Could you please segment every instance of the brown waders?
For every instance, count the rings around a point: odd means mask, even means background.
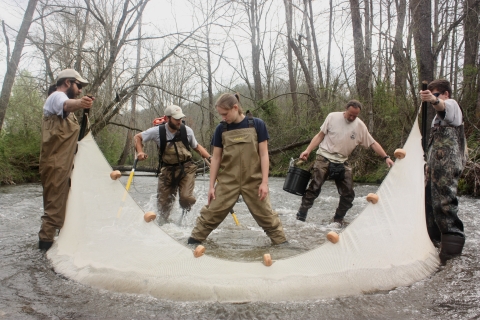
[[[459,179],[465,164],[465,143],[463,125],[456,127],[432,127],[427,156],[425,197],[427,229],[432,242],[437,246],[441,246],[440,257],[442,261],[449,259],[454,256],[461,254],[465,239],[463,223],[457,215],[458,209],[457,188]]]
[[[261,202],[258,196],[258,190],[262,180],[262,176],[258,146],[257,136],[255,128],[247,128],[223,132],[222,134],[223,152],[220,169],[218,175],[215,190],[216,199],[211,201],[210,205],[202,208],[195,227],[192,231],[191,237],[201,242],[206,239],[211,232],[219,226],[229,213],[230,209],[234,206],[240,194],[256,222],[261,227],[274,244],[279,244],[286,241],[282,225],[277,213],[272,210],[269,195]]]
[[[302,203],[297,214],[297,220],[305,221],[308,211],[313,205],[314,201],[320,194],[321,188],[329,175],[329,161],[324,157],[320,155],[317,155],[312,171],[312,179],[302,199]],[[344,179],[335,180],[337,190],[340,195],[339,203],[333,220],[341,222],[349,209],[353,206],[353,201],[355,197],[355,193],[353,187],[353,176],[351,167],[345,162],[345,168]]]
[[[192,155],[190,151],[185,146],[180,140],[176,142],[169,142],[165,149],[162,159],[163,161],[161,172],[158,179],[157,200],[158,211],[164,219],[168,219],[175,200],[177,191],[179,192],[179,201],[181,208],[189,211],[196,201],[193,195],[197,166],[191,161]]]
[[[39,235],[40,242],[50,243],[53,242],[57,229],[61,229],[64,223],[65,217],[67,200],[70,187],[70,175],[73,168],[73,159],[76,152],[78,136],[80,128],[77,120],[73,113],[70,113],[68,117],[63,119],[56,115],[49,116],[43,118],[42,129],[42,141],[39,168],[43,190],[44,214],[42,217],[42,223]]]

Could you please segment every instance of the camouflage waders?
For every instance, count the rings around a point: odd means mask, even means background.
[[[197,166],[191,161],[192,155],[190,151],[185,146],[182,141],[170,142],[175,143],[176,148],[169,143],[165,149],[163,156],[163,165],[158,179],[157,198],[157,204],[159,213],[164,219],[168,219],[175,201],[177,190],[179,193],[179,201],[181,208],[189,211],[196,201],[193,195]]]
[[[307,215],[308,211],[313,205],[315,199],[320,195],[321,189],[324,183],[328,179],[329,173],[329,161],[324,157],[320,155],[317,155],[312,171],[312,179],[302,199],[302,201],[297,218],[298,216],[302,217],[304,222]],[[340,198],[338,206],[335,213],[334,220],[342,220],[345,216],[347,212],[353,205],[353,201],[355,197],[355,193],[353,187],[353,176],[351,167],[349,167],[347,162],[345,162],[345,174],[344,179],[335,181]]]
[[[215,190],[216,199],[211,201],[210,205],[204,206],[201,211],[201,215],[197,218],[196,225],[192,232],[191,237],[201,242],[207,238],[210,233],[220,225],[236,202],[240,194],[256,222],[264,231],[274,244],[279,244],[286,241],[282,224],[277,213],[272,210],[269,195],[261,202],[258,196],[258,190],[262,180],[262,176],[258,146],[257,136],[255,128],[243,128],[222,133],[223,153]]]
[[[43,118],[42,129],[42,143],[39,166],[39,170],[43,189],[44,215],[42,217],[42,224],[39,233],[39,240],[45,242],[53,242],[57,229],[62,229],[65,218],[67,200],[70,187],[70,175],[73,168],[73,159],[76,152],[78,136],[80,127],[76,118],[72,112],[68,117],[62,120],[58,115],[53,115]]]
[[[441,242],[441,234],[450,234],[464,237],[464,230],[462,221],[458,217],[458,205],[457,192],[458,180],[464,167],[466,159],[465,154],[465,138],[463,125],[456,127],[433,127],[431,131],[427,156],[425,197],[426,211],[426,219],[428,232],[431,239],[434,243]]]

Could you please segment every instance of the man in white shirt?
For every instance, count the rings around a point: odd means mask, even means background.
[[[76,99],[82,92],[82,87],[89,83],[76,71],[72,69],[65,69],[59,73],[55,84],[49,88],[49,96],[46,101],[43,109],[42,136],[42,141],[39,168],[43,189],[44,211],[41,228],[39,232],[39,249],[48,250],[52,244],[57,231],[62,228],[65,218],[66,204],[70,187],[70,174],[73,167],[73,160],[76,149],[80,127],[73,112],[82,109],[90,109],[95,98],[86,96]]]
[[[427,163],[425,169],[426,180],[425,197],[427,229],[430,237],[435,246],[440,247],[440,258],[442,262],[461,254],[465,241],[463,222],[458,218],[458,204],[457,193],[458,181],[466,162],[466,142],[463,123],[463,116],[461,108],[455,100],[451,98],[452,92],[450,83],[446,80],[435,80],[428,84],[428,90],[420,91],[422,101],[430,102],[435,110],[436,115],[432,122],[430,135],[427,150]]]
[[[392,166],[393,162],[383,149],[380,144],[373,139],[363,121],[357,118],[361,110],[362,106],[360,102],[356,100],[351,100],[346,104],[344,112],[333,112],[328,114],[317,135],[314,136],[306,150],[300,154],[300,159],[307,161],[310,152],[318,146],[316,159],[312,169],[312,179],[302,199],[302,202],[296,217],[299,221],[305,221],[308,211],[313,205],[314,200],[319,196],[322,186],[329,177],[335,180],[340,199],[333,221],[342,224],[347,211],[353,206],[353,202],[355,195],[353,187],[353,178],[352,171],[347,162],[349,156],[358,144],[367,148],[370,147],[379,155],[384,158],[388,167]]]

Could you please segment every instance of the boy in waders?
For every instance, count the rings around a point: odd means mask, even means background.
[[[241,194],[252,215],[258,224],[270,238],[273,244],[280,244],[286,242],[282,224],[277,213],[272,210],[270,202],[268,183],[269,166],[268,143],[269,136],[264,122],[260,119],[252,117],[250,113],[245,116],[239,103],[239,96],[235,94],[224,94],[216,101],[216,108],[223,121],[216,128],[212,142],[214,147],[210,170],[210,182],[208,194],[208,204],[202,208],[188,242],[190,244],[202,243],[212,231],[217,228],[226,217]]]

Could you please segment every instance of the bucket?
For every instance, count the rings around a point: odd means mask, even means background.
[[[290,166],[283,186],[283,190],[293,194],[302,196],[304,195],[309,181],[311,176],[311,172],[292,166]]]

